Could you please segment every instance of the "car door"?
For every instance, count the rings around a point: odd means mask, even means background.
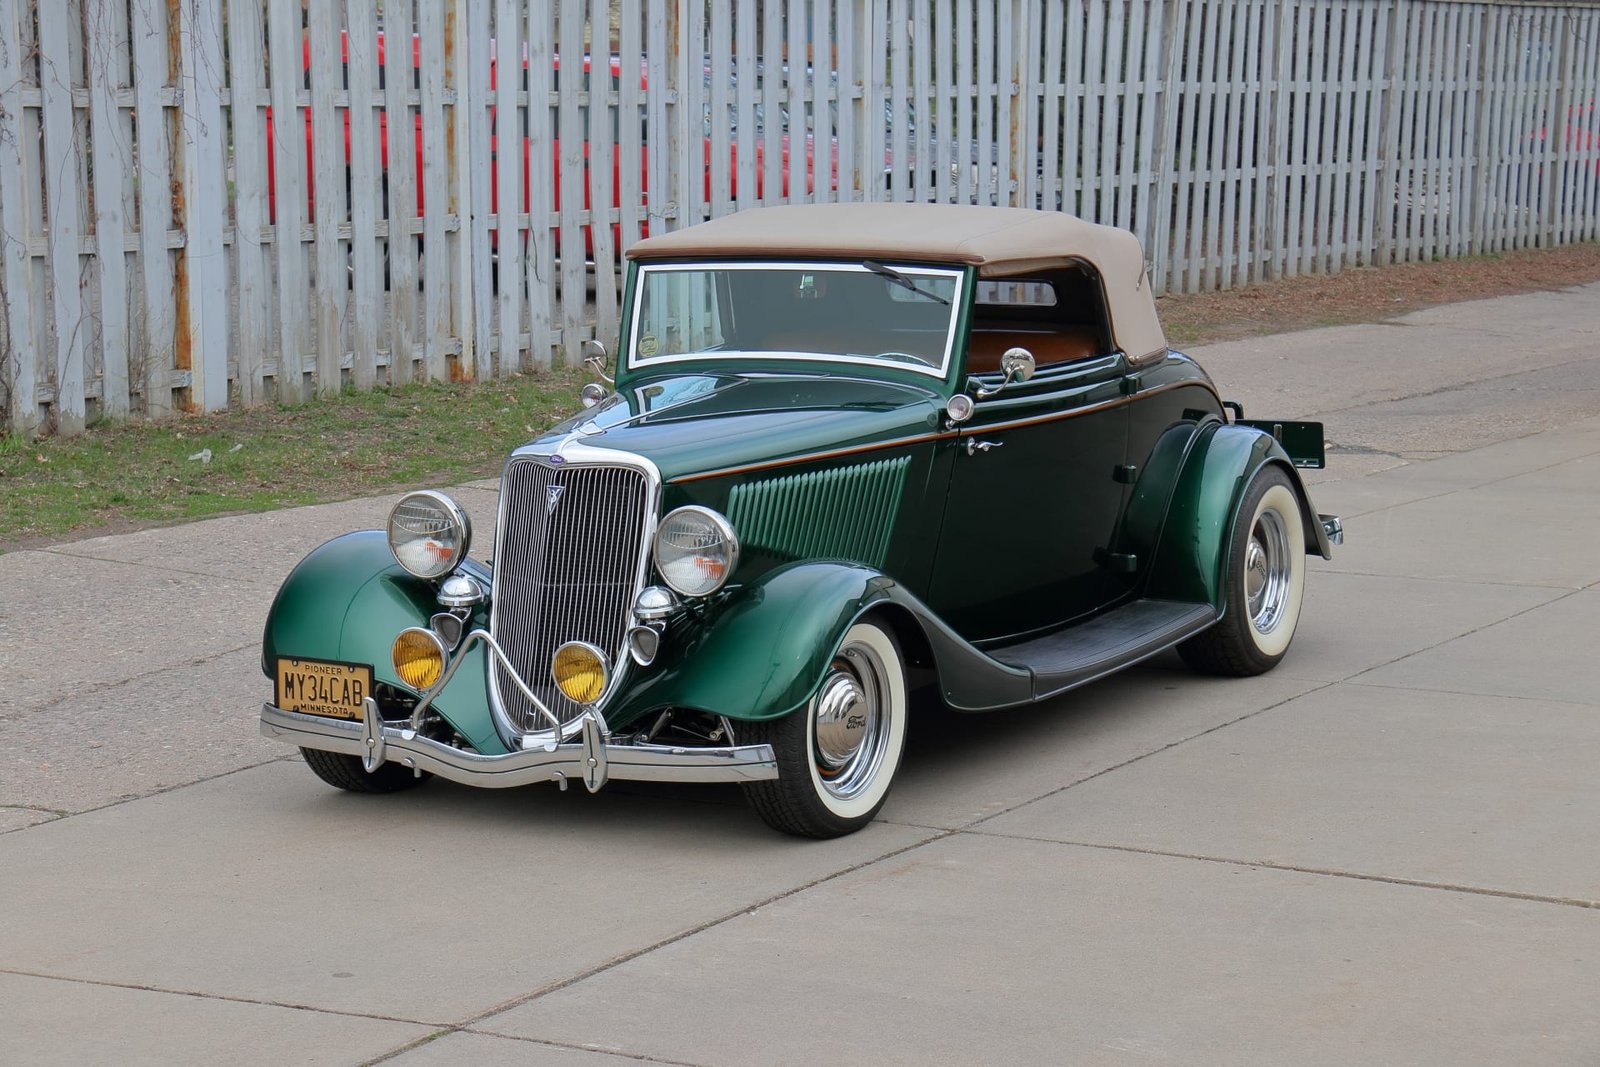
[[[1098,610],[1127,594],[1130,584],[1109,553],[1127,486],[1120,479],[1129,426],[1122,389],[1126,364],[1119,352],[1041,362],[1030,381],[1012,384],[976,402],[972,418],[940,446],[948,450],[949,486],[927,602],[960,634],[973,642],[996,642],[1051,627]],[[998,384],[1000,375],[981,375],[974,381]],[[1038,349],[1051,347],[1042,335]]]

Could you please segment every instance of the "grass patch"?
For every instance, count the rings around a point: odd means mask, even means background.
[[[577,391],[589,375],[580,368],[487,383],[403,386],[293,406],[263,407],[147,423],[101,424],[76,437],[31,440],[0,435],[0,551],[77,535],[344,499],[395,488],[450,484],[498,474],[507,451],[578,409]]]

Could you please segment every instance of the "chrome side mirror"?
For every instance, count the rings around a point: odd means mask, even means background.
[[[1033,375],[1036,368],[1035,359],[1029,350],[1019,347],[1013,347],[1004,352],[1001,359],[1000,368],[1005,376],[999,385],[990,388],[978,387],[974,390],[974,396],[978,399],[984,399],[996,395],[1008,386],[1016,382],[1027,382]]]
[[[591,354],[584,357],[583,362],[593,373],[608,385],[614,384],[614,378],[606,373],[609,362],[609,354],[603,343],[593,338],[582,341],[582,347],[586,350],[592,350]]]

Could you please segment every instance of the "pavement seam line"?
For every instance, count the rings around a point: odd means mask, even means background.
[[[499,1037],[515,1037],[475,1028],[484,1021],[579,983],[768,906],[813,888],[944,839],[961,831],[941,830],[927,837],[853,864],[709,919],[638,949],[625,952],[568,977],[548,983],[532,991],[504,1001],[455,1024],[444,1024],[441,1034],[466,1031]],[[363,1066],[383,1062],[414,1046],[409,1045],[368,1061]]]
[[[1319,572],[1334,575],[1377,578],[1411,581],[1433,582],[1445,584],[1477,587],[1484,586],[1524,590],[1545,590],[1561,595],[1582,590],[1584,587],[1511,581],[1502,579],[1480,580],[1467,577],[1450,577],[1409,575],[1358,570],[1327,569]]]
[[[153,571],[190,576],[216,581],[239,581],[255,585],[271,585],[275,587],[282,582],[276,579],[263,579],[231,574],[225,576],[210,572],[197,571],[151,563],[147,561],[134,561],[104,557],[85,552],[72,552],[64,550],[69,546],[45,546],[30,550],[77,560],[88,560],[137,568],[143,571]]]
[[[1374,671],[1390,667],[1414,657],[1432,651],[1452,642],[1475,635],[1489,629],[1520,618],[1525,615],[1560,603],[1585,591],[1569,588],[1556,597],[1514,612],[1502,618],[1473,628],[1420,649],[1400,655],[1391,660],[1362,669],[1342,680],[1354,684],[1365,684],[1357,680]]]
[[[436,1027],[444,1025],[436,1021],[421,1020],[363,1012],[344,1010],[258,998],[164,987],[147,984],[75,977],[4,967],[0,967],[0,974],[4,974],[97,987],[121,989],[197,999],[310,1012],[322,1015],[364,1019],[427,1027]]]
[[[1340,684],[1345,680],[1341,679],[1321,683],[1255,710],[1131,757],[1003,809],[964,823],[948,834],[969,832],[987,822],[1019,810],[1024,807],[1055,796],[1100,777],[1250,719],[1282,707],[1297,700]]]
[[[1339,679],[1327,681],[1253,711],[1104,768],[1006,808],[963,824],[949,833],[980,832],[974,829],[985,823],[1093,780],[1179,746],[1338,685],[1349,684],[1372,686],[1354,680],[1369,671],[1392,665],[1410,657],[1432,649],[1564,599],[1582,590],[1569,590],[1561,595],[1529,607],[1499,620],[1440,641],[1434,644]]]
[[[60,818],[68,819],[105,810],[209,782],[277,763],[291,762],[300,758],[298,752],[291,752],[244,766],[223,771],[186,782],[176,783],[141,794],[124,797],[77,811],[68,811]],[[60,819],[43,822],[8,832],[18,832],[40,828]]]
[[[1228,866],[1267,869],[1292,873],[1370,882],[1587,909],[1600,909],[1600,900],[1554,896],[1402,877],[1306,866],[1265,860],[1252,860],[1196,854],[1146,847],[1047,838],[1024,834],[1010,834],[994,831],[973,831],[980,836],[1150,856],[1210,863]]]
[[[1517,478],[1539,473],[1570,463],[1600,455],[1600,450],[1584,453],[1514,474],[1508,474],[1479,483],[1455,487],[1430,494],[1364,511],[1349,512],[1347,517],[1354,519],[1376,514],[1381,512],[1460,493],[1486,488]],[[1524,441],[1553,431],[1543,430],[1495,443],[1501,444],[1513,441]],[[1407,460],[1404,465],[1421,467],[1439,460]],[[1440,459],[1469,454],[1474,449],[1445,454]],[[1334,479],[1328,482],[1318,484],[1337,484],[1347,479]],[[1380,471],[1364,477],[1376,477],[1386,472]],[[1393,458],[1405,459],[1399,455]]]
[[[374,1058],[363,1061],[359,1067],[371,1067],[450,1036],[465,1034],[519,1042],[536,1046],[608,1056],[629,1062],[659,1064],[669,1067],[708,1067],[708,1065],[659,1057],[642,1053],[632,1053],[593,1048],[581,1045],[547,1039],[532,1038],[464,1028],[446,1028]]]
[[[562,1049],[592,1053],[624,1058],[628,1060],[656,1064],[663,1064],[669,1067],[707,1067],[707,1065],[692,1061],[682,1061],[639,1052],[626,1052],[604,1049],[548,1039],[531,1038],[513,1035],[497,1034],[482,1030],[465,1030],[460,1032],[506,1040],[510,1040]]]
[[[1583,355],[1567,361],[1534,368],[1513,369],[1505,373],[1472,379],[1419,392],[1399,395],[1317,412],[1318,415],[1342,414],[1372,407],[1440,396],[1503,381],[1507,379],[1582,365],[1591,361],[1592,356]],[[1506,440],[1521,440],[1550,430],[1541,430]],[[1505,337],[1495,334],[1481,334],[1492,341],[1503,341]],[[1386,323],[1380,325],[1394,325],[1411,326],[1412,324]]]
[[[1412,692],[1440,692],[1469,696],[1500,696],[1491,694],[1422,689],[1398,686],[1384,686],[1377,683],[1356,681],[1362,674],[1400,662],[1406,658],[1441,646],[1450,642],[1558,601],[1579,590],[1570,591],[1478,628],[1440,641],[1430,646],[1335,680],[1304,678],[1297,679],[1311,684],[1310,688],[1244,715],[1140,754],[980,818],[963,824],[948,832],[958,833],[970,830],[989,820],[1005,815],[1111,772],[1219,730],[1288,704],[1334,686],[1348,684],[1369,688],[1381,688]],[[913,822],[879,819],[888,824],[917,829],[942,829]],[[1555,701],[1583,709],[1590,706],[1567,701]],[[1170,672],[1176,676],[1184,672],[1173,668]]]
[[[201,656],[197,658],[152,669],[141,674],[111,681],[96,683],[85,689],[64,695],[46,704],[26,709],[14,718],[8,716],[0,717],[0,722],[21,721],[23,713],[30,716],[49,711],[61,705],[96,696],[118,687],[138,682],[172,671],[204,666],[224,657],[257,647],[259,641],[252,641],[244,645]]]
[[[7,834],[19,832],[62,819],[70,816],[71,812],[66,810],[46,808],[41,806],[24,804],[10,804],[0,803],[0,811],[9,810],[24,811],[42,815],[46,817],[36,822],[31,822],[26,825],[11,827],[0,831],[0,836]]]
[[[1478,690],[1462,690],[1366,681],[1347,680],[1346,684],[1364,688],[1372,688],[1392,692],[1405,692],[1482,698],[1496,700],[1515,701],[1557,706],[1588,711],[1595,711],[1596,705],[1563,698],[1529,696],[1520,694],[1489,692]]]
[[[1581,591],[1589,586],[1578,587],[1559,585],[1549,585],[1501,580],[1481,580],[1465,578],[1409,575],[1357,570],[1319,569],[1316,573],[1337,576],[1345,576],[1443,584],[1523,590],[1546,590],[1553,594],[1552,600],[1573,592]]]

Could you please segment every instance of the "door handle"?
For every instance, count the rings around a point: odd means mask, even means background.
[[[1004,442],[982,441],[978,441],[972,438],[968,438],[966,442],[966,450],[968,455],[971,456],[981,452],[985,453],[991,450],[1002,446]]]

